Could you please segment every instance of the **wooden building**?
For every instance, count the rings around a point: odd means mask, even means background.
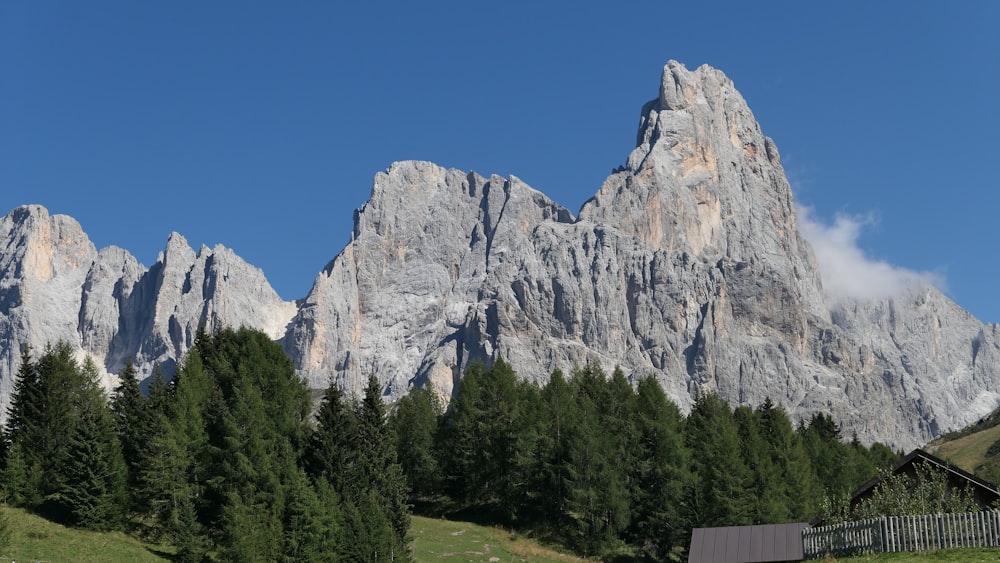
[[[698,528],[693,530],[688,563],[761,563],[803,561],[803,551],[802,530],[810,526],[806,523],[723,527],[713,528]]]
[[[994,503],[1000,498],[1000,492],[995,485],[955,466],[921,449],[916,449],[899,461],[892,469],[892,473],[896,475],[905,475],[915,479],[917,472],[917,467],[921,464],[928,464],[931,468],[945,472],[950,489],[959,491],[969,489],[975,501],[983,508],[992,508]],[[852,495],[851,502],[852,508],[872,495],[882,480],[882,476],[876,476],[866,483]]]

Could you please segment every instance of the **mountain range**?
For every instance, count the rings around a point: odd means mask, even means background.
[[[642,107],[635,147],[576,215],[515,177],[483,176],[417,161],[398,162],[375,176],[370,200],[355,212],[351,240],[318,275],[309,294],[294,303],[281,300],[260,271],[223,246],[194,250],[180,234],[172,233],[155,263],[147,268],[121,247],[97,249],[75,220],[34,205],[16,208],[0,220],[0,403],[6,406],[23,349],[64,340],[97,363],[108,386],[129,357],[147,377],[158,363],[168,373],[192,345],[199,326],[253,326],[278,339],[312,387],[323,388],[332,379],[348,391],[359,392],[370,373],[379,377],[388,398],[399,398],[413,386],[429,385],[446,397],[455,391],[469,362],[503,357],[522,377],[543,382],[553,370],[591,363],[622,368],[631,378],[654,377],[683,410],[701,393],[715,391],[732,404],[760,405],[767,397],[785,406],[795,419],[820,411],[832,414],[847,435],[906,449],[979,419],[1000,405],[1000,328],[980,321],[920,279],[890,294],[858,299],[827,290],[812,248],[801,234],[794,201],[775,142],[765,136],[743,98],[725,74],[705,65],[692,72],[673,60],[664,67],[658,96]]]

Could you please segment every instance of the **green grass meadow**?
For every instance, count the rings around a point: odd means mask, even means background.
[[[133,563],[158,562],[169,561],[169,549],[145,544],[120,532],[96,532],[67,528],[20,509],[0,506],[6,515],[11,528],[11,543],[4,549],[0,549],[0,561],[34,561],[58,563],[69,562],[78,563],[119,561]]]
[[[543,546],[532,540],[524,538],[503,529],[467,523],[413,516],[410,530],[411,544],[416,562],[435,561],[476,562],[517,562],[562,563],[586,560],[576,556],[563,553]]]

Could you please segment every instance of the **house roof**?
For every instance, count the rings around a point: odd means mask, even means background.
[[[965,480],[986,491],[1000,497],[1000,492],[995,485],[955,466],[921,449],[916,449],[905,456],[892,468],[892,473],[897,473],[910,464],[920,461],[929,463]],[[877,475],[867,482],[852,495],[852,501],[865,495],[881,481],[882,475]]]
[[[688,563],[760,563],[784,561],[798,561],[803,559],[802,530],[810,526],[806,523],[781,524],[708,528],[697,528],[693,530]]]

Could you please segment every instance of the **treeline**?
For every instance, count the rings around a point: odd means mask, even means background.
[[[411,559],[407,537],[411,504],[426,513],[460,515],[525,530],[588,555],[615,555],[663,561],[687,544],[693,527],[810,520],[832,506],[897,457],[885,446],[843,442],[838,426],[825,414],[794,427],[784,409],[768,402],[756,408],[731,408],[714,393],[699,397],[685,418],[652,378],[630,383],[619,369],[609,376],[592,364],[566,375],[556,370],[544,386],[518,379],[506,362],[470,366],[447,410],[431,389],[416,389],[388,412],[376,379],[371,377],[362,397],[347,397],[332,381],[314,414],[310,391],[280,347],[259,331],[223,329],[214,334],[201,333],[169,383],[158,370],[142,394],[132,365],[126,365],[110,398],[101,389],[98,369],[89,359],[80,364],[67,343],[52,345],[36,358],[27,350],[16,378],[0,446],[0,478],[4,500],[68,525],[101,530],[120,530],[175,546],[178,561],[405,561]]]
[[[472,365],[446,411],[430,389],[417,389],[399,401],[391,417],[399,458],[410,486],[414,506],[429,512],[456,512],[532,532],[588,555],[626,554],[640,559],[665,560],[688,543],[691,528],[810,520],[829,510],[898,456],[880,443],[868,448],[854,440],[845,443],[832,417],[820,414],[794,427],[784,409],[768,401],[754,409],[745,406],[733,409],[715,393],[699,396],[687,417],[666,397],[659,383],[648,377],[633,386],[619,369],[609,376],[594,364],[574,370],[568,378],[557,370],[543,387],[522,380],[500,359],[491,367]]]
[[[145,394],[141,393],[134,368],[127,364],[109,401],[100,386],[98,370],[91,360],[79,364],[65,342],[48,348],[36,359],[26,352],[16,379],[3,436],[0,469],[5,500],[67,525],[102,530],[122,530],[175,546],[179,561],[405,561],[411,558],[405,541],[409,523],[405,484],[377,382],[371,378],[362,400],[346,400],[334,385],[328,390],[315,425],[311,421],[311,393],[281,348],[260,331],[224,329],[212,335],[202,333],[169,384],[157,373]]]

